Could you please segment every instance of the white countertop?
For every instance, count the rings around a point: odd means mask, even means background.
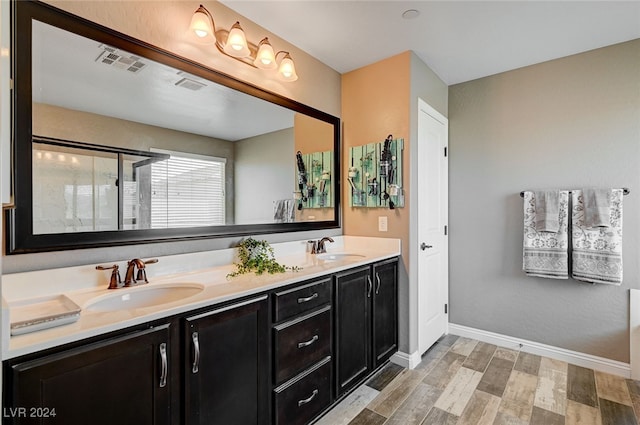
[[[288,271],[284,273],[256,275],[252,273],[227,279],[227,274],[236,270],[232,263],[236,250],[232,249],[163,257],[159,257],[159,263],[146,266],[150,283],[132,288],[107,290],[109,273],[95,270],[95,265],[3,275],[2,280],[3,308],[2,323],[3,329],[2,360],[8,359],[170,316],[267,291],[290,284],[322,276],[400,255],[400,240],[394,239],[341,236],[333,238],[335,243],[326,243],[327,253],[354,253],[362,256],[350,256],[329,261],[319,259],[316,255],[305,252],[306,241],[272,244],[277,261],[282,265],[302,267],[300,271]],[[10,306],[27,299],[64,294],[83,309],[78,320],[73,323],[25,334],[10,337]],[[83,310],[98,298],[116,293],[121,294],[147,287],[168,285],[174,283],[191,283],[203,286],[203,290],[195,295],[165,304],[142,308],[126,309],[104,312]],[[124,273],[126,266],[119,269]]]

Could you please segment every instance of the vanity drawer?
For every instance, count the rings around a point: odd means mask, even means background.
[[[275,365],[274,369],[276,386],[294,376],[323,358],[331,355],[331,309],[328,305],[321,310],[275,327],[274,332],[274,344],[275,350],[274,357]]]
[[[274,321],[277,322],[288,319],[304,312],[309,311],[317,307],[331,302],[331,277],[310,283],[306,285],[292,289],[275,293],[274,299],[275,313]]]
[[[306,374],[291,382],[275,390],[275,409],[276,425],[303,425],[308,423],[312,419],[329,406],[332,401],[331,390],[331,358],[329,356],[312,369]]]

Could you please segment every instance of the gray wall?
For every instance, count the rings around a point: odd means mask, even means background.
[[[639,235],[638,217],[640,201],[640,39],[449,87],[450,148],[450,322],[629,363],[629,288],[639,288]],[[631,195],[624,197],[624,281],[621,286],[591,285],[571,280],[556,280],[527,277],[522,273],[522,200],[519,195],[520,190],[536,188],[580,188],[586,186],[631,188]]]
[[[417,220],[419,215],[416,191],[420,189],[421,184],[418,180],[418,169],[420,165],[417,161],[417,142],[410,143],[410,162],[409,166],[410,174],[410,197],[412,201],[409,206],[410,210],[409,237],[409,252],[402,255],[409,255],[409,270],[401,269],[399,275],[400,284],[399,299],[401,309],[410,306],[409,315],[400,315],[400,321],[401,343],[407,342],[408,346],[400,345],[401,352],[414,353],[418,348],[418,311],[419,307],[418,288],[418,224]],[[418,99],[420,98],[447,118],[449,97],[448,87],[416,54],[411,52],[410,69],[411,74],[409,115],[410,119],[410,141],[418,141]],[[405,340],[404,335],[405,331],[409,337]],[[407,285],[403,285],[406,279]]]
[[[273,202],[282,199],[291,199],[296,186],[294,132],[293,127],[286,129],[242,140],[235,143],[235,191],[240,196],[235,196],[235,224],[273,223]]]

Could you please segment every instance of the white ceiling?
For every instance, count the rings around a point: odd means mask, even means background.
[[[640,38],[640,1],[387,1],[337,1],[297,0],[293,1],[253,0],[220,0],[224,4],[305,51],[340,73],[344,73],[411,49],[448,85],[454,84],[633,39]],[[416,9],[421,13],[417,18],[408,20],[401,17],[406,9]]]

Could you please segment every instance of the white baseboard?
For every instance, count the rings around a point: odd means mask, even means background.
[[[640,379],[640,290],[634,289],[630,289],[630,354],[631,374],[631,378],[636,380]]]
[[[421,361],[421,355],[417,352],[411,353],[413,354],[409,354],[402,352],[395,352],[390,359],[390,361],[400,366],[410,369],[414,369]]]
[[[478,340],[484,342],[529,353],[548,357],[559,360],[565,361],[572,364],[620,376],[627,378],[631,378],[631,368],[630,364],[561,348],[513,337],[482,330],[460,325],[449,323],[449,332],[452,334]]]

